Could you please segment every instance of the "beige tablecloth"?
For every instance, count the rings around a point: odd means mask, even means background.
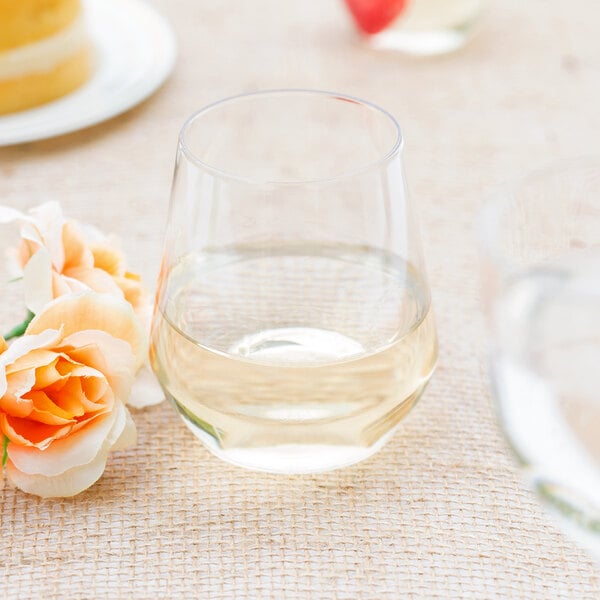
[[[460,53],[434,60],[411,60],[367,50],[355,42],[342,3],[335,0],[252,0],[154,0],[154,4],[172,21],[181,48],[173,78],[152,98],[125,115],[85,131],[50,140],[0,150],[0,201],[25,209],[49,197],[60,200],[67,214],[121,235],[134,267],[153,280],[159,261],[177,133],[185,117],[199,106],[238,92],[277,87],[311,87],[343,91],[375,101],[393,112],[401,122],[406,142],[405,157],[412,195],[419,208],[441,342],[441,363],[422,400],[387,447],[365,463],[333,474],[290,478],[254,474],[220,463],[199,445],[166,403],[134,415],[139,431],[138,447],[112,455],[104,476],[93,488],[74,499],[43,501],[8,488],[0,492],[0,596],[4,598],[290,598],[385,599],[410,598],[552,598],[589,599],[600,597],[600,579],[590,559],[555,527],[522,484],[495,422],[482,356],[485,339],[478,303],[477,249],[473,232],[481,197],[502,180],[553,159],[590,152],[600,137],[600,5],[594,0],[493,0],[476,38]],[[0,317],[5,330],[21,313],[3,284]]]

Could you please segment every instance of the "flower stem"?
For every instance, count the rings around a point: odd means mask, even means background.
[[[7,461],[8,457],[8,447],[9,439],[7,436],[3,436],[2,457],[1,462],[1,466],[4,467]]]
[[[13,338],[19,337],[23,335],[27,327],[33,318],[35,314],[30,311],[28,311],[27,317],[23,322],[18,325],[14,327],[7,333],[3,336],[5,340],[9,340]]]

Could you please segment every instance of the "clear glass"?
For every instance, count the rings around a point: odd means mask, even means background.
[[[499,192],[485,208],[483,217],[484,297],[493,337],[491,360],[493,388],[503,429],[524,470],[527,480],[568,531],[600,557],[600,160],[585,159],[534,174]]]
[[[401,140],[398,124],[386,111],[358,99],[324,92],[288,90],[257,93],[228,99],[199,111],[187,121],[180,136],[163,262],[152,331],[151,361],[165,391],[190,429],[219,457],[241,466],[274,472],[295,473],[329,470],[362,460],[380,448],[423,391],[437,360],[437,342],[414,214],[407,196],[400,156]]]
[[[457,50],[469,39],[486,3],[486,0],[345,0],[358,29],[365,37],[369,45],[377,49],[392,50],[408,54],[427,56],[441,54]]]

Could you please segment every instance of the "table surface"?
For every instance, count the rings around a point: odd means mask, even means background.
[[[600,578],[591,560],[557,529],[522,483],[494,419],[484,360],[485,335],[479,308],[475,224],[481,199],[500,182],[552,160],[594,151],[600,132],[600,4],[593,0],[572,3],[556,0],[493,0],[476,37],[459,53],[436,59],[416,60],[367,50],[356,41],[341,2],[330,0],[296,2],[213,0],[153,1],[172,23],[181,47],[174,75],[155,96],[125,115],[87,130],[50,140],[0,150],[0,201],[24,209],[51,197],[62,202],[66,214],[120,235],[132,265],[153,282],[160,257],[177,133],[187,114],[208,103],[235,93],[266,88],[299,87],[331,89],[367,98],[389,109],[399,118],[405,137],[405,160],[412,195],[419,211],[440,336],[441,358],[437,373],[421,401],[383,451],[362,464],[330,474],[290,478],[249,473],[220,462],[195,441],[166,403],[134,414],[140,435],[137,447],[112,455],[102,480],[75,499],[42,501],[6,487],[0,494],[0,595],[5,598],[374,598],[599,598]],[[16,307],[3,283],[0,319],[7,329]]]

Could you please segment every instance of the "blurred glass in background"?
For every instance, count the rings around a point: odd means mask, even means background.
[[[435,55],[453,51],[461,47],[468,39],[482,11],[486,0],[344,0],[354,19],[356,26],[371,46],[378,49],[394,50],[412,55]]]
[[[581,160],[560,168],[539,172],[500,192],[488,204],[483,213],[484,297],[492,333],[491,366],[493,389],[502,426],[529,482],[549,508],[557,515],[565,530],[600,557],[600,161]]]

